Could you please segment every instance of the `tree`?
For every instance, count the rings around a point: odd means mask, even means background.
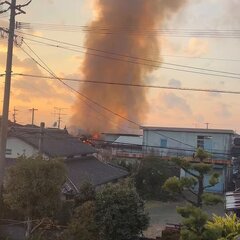
[[[64,164],[57,160],[45,160],[40,157],[32,158],[21,158],[17,160],[16,164],[8,169],[4,184],[4,196],[3,194],[4,202],[12,209],[17,211],[24,216],[27,221],[26,238],[29,238],[32,231],[32,220],[47,217],[51,217],[59,207],[61,202],[61,188],[65,180],[65,171]]]
[[[205,193],[205,190],[216,185],[219,179],[219,173],[212,173],[213,166],[203,162],[208,157],[208,153],[202,149],[198,149],[195,156],[195,160],[199,161],[196,163],[192,163],[184,159],[176,158],[172,160],[190,176],[181,178],[173,177],[169,178],[164,184],[163,188],[172,194],[183,197],[190,204],[185,207],[177,209],[178,213],[184,218],[183,222],[183,226],[181,232],[181,240],[202,240],[205,230],[205,225],[208,219],[208,215],[202,211],[203,204],[210,205],[215,205],[223,200],[218,196],[210,193]],[[208,185],[204,187],[204,177],[211,172],[211,176]],[[191,196],[188,196],[190,192]]]
[[[164,200],[169,199],[170,196],[169,196],[168,192],[164,191],[162,187],[164,183],[170,176],[179,175],[180,173],[179,169],[176,168],[172,162],[164,160],[158,157],[148,157],[143,159],[138,170],[134,175],[135,182],[136,188],[138,192],[144,199],[159,200]]]
[[[94,201],[86,201],[80,206],[76,208],[73,219],[69,225],[67,233],[68,234],[74,238],[72,239],[81,240],[98,240],[98,229],[95,218],[96,214],[96,206]]]
[[[82,183],[79,189],[79,193],[74,197],[76,207],[77,206],[79,206],[88,201],[94,201],[95,199],[96,194],[94,185],[90,182],[86,181]]]
[[[172,159],[177,165],[190,175],[189,177],[184,177],[180,178],[174,177],[167,179],[162,188],[174,195],[180,196],[190,203],[196,207],[202,208],[203,204],[212,205],[222,201],[221,198],[213,194],[205,193],[205,190],[216,185],[219,181],[219,173],[212,173],[213,168],[212,164],[204,163],[204,159],[208,158],[208,154],[203,149],[199,148],[195,155],[195,160],[199,160],[199,162],[193,163],[189,162],[188,160],[177,158]],[[204,186],[204,177],[212,172],[209,182],[207,186]],[[186,196],[186,193],[191,193],[195,198],[195,200]]]
[[[147,228],[149,219],[147,215],[144,211],[144,203],[141,199],[132,185],[128,181],[115,184],[109,184],[102,188],[93,195],[92,187],[89,184],[85,183],[80,190],[79,196],[81,196],[78,202],[79,206],[75,210],[73,218],[69,225],[66,233],[66,237],[78,240],[89,240],[87,239],[96,240],[127,240],[139,235],[143,230]],[[85,195],[85,201],[83,200]]]
[[[143,232],[148,226],[149,220],[147,215],[144,210],[144,203],[137,193],[135,188],[128,182],[124,182],[116,184],[110,184],[106,186],[102,189],[96,194],[96,220],[99,231],[99,239],[104,240],[127,240],[137,236]]]
[[[203,237],[206,230],[205,225],[208,219],[208,214],[207,214],[201,210],[201,208],[194,207],[193,205],[188,205],[188,206],[180,208],[177,209],[178,212],[184,219],[182,223],[181,234],[181,239],[184,240],[201,240],[205,239]]]

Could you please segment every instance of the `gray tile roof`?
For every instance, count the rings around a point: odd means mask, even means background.
[[[82,184],[83,183],[87,181],[91,182],[94,186],[98,186],[126,177],[129,173],[125,170],[119,167],[107,164],[100,161],[96,158],[93,156],[86,156],[88,157],[83,157],[68,159],[64,161],[67,171],[68,175],[67,175],[71,182],[79,189],[79,188]],[[6,159],[6,166],[7,168],[12,166],[16,163],[16,159]]]
[[[93,147],[89,145],[84,143],[76,138],[71,136],[66,130],[55,129],[51,129],[45,128],[43,136],[43,153],[50,157],[67,157],[83,155],[91,154],[97,152]],[[38,150],[40,134],[40,128],[36,127],[20,127],[18,128],[12,128],[8,135],[10,137],[14,137],[18,138],[32,146]]]
[[[80,187],[82,183],[86,181],[90,181],[94,186],[98,186],[118,179],[126,177],[128,174],[128,172],[119,167],[107,164],[100,161],[94,157],[92,156],[87,156],[89,157],[84,157],[73,159],[69,159],[65,161],[68,173],[68,176],[71,180],[76,186],[78,188]]]

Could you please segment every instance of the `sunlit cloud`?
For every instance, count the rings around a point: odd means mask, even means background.
[[[204,40],[196,38],[190,38],[188,42],[186,47],[183,50],[184,53],[185,51],[185,54],[190,56],[193,57],[199,57],[209,52],[209,44],[207,40]]]

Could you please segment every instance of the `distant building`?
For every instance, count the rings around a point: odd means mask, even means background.
[[[210,191],[215,192],[223,192],[226,188],[227,184],[231,179],[231,149],[233,138],[235,133],[231,130],[213,129],[184,128],[151,127],[140,127],[143,131],[143,146],[145,155],[152,155],[165,157],[169,158],[174,156],[185,157],[189,158],[189,160],[193,159],[194,153],[197,148],[201,148],[205,150],[211,154],[211,157],[206,161],[213,164],[214,164],[214,171],[219,172],[220,176],[220,182],[214,187],[210,188]],[[181,175],[185,176],[187,175],[183,170]],[[206,185],[209,179],[209,176],[206,176]]]
[[[108,150],[112,157],[127,158],[142,158],[143,156],[143,147],[142,149],[143,141],[143,136],[139,134],[113,133],[102,133],[102,139],[100,142],[102,141],[102,144],[100,145],[101,149]]]

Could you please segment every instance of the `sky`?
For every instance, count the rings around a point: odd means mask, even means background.
[[[197,127],[204,128],[208,122],[210,128],[232,129],[240,132],[239,95],[159,89],[148,89],[147,96],[148,107],[142,109],[144,117],[140,121],[141,125],[176,127]],[[62,84],[55,80],[13,76],[12,81],[9,117],[11,121],[14,107],[18,110],[16,118],[17,122],[24,124],[31,123],[31,113],[29,109],[34,107],[38,109],[35,116],[35,124],[39,125],[43,120],[50,128],[57,120],[56,108],[62,108],[62,119],[61,126],[72,126],[71,118],[74,113],[74,107],[78,97],[76,93],[70,91]],[[240,38],[232,38],[176,37],[166,36],[159,36],[158,40],[161,51],[161,61],[168,63],[185,65],[240,74]],[[43,29],[35,23],[83,26],[89,25],[97,16],[95,4],[97,0],[73,0],[69,1],[59,0],[33,0],[31,4],[25,8],[26,14],[17,16],[16,21],[32,23],[30,30],[23,29],[20,31],[43,37],[55,39],[83,46],[87,33],[83,31],[66,32]],[[164,20],[164,27],[170,29],[231,30],[240,30],[240,0],[187,0],[177,12]],[[228,77],[210,76],[166,69],[159,67],[147,75],[145,80],[146,84],[165,86],[240,91],[239,79],[235,79]],[[25,35],[25,42],[46,62],[48,67],[58,76],[80,79],[84,79],[84,74],[81,69],[85,54],[43,45],[29,41]],[[27,56],[20,47],[14,46],[13,73],[20,73],[40,75],[49,75]],[[0,74],[5,72],[7,38],[0,38]],[[8,26],[8,14],[0,14],[0,26]],[[0,111],[2,111],[2,105],[4,78],[0,77]],[[79,91],[83,83],[69,82],[71,87]],[[24,0],[17,0],[18,4],[24,3]],[[29,50],[23,43],[22,48]]]

